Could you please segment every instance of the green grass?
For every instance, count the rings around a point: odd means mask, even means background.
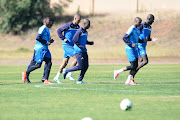
[[[21,80],[21,72],[26,70],[27,66],[6,66],[0,65],[0,120],[20,120],[24,119],[29,120],[80,120],[84,117],[88,116],[96,120],[176,120],[180,118],[180,80],[180,64],[171,64],[165,65],[159,64],[161,65],[148,65],[140,70],[135,79],[135,81],[140,84],[133,86],[125,86],[124,83],[128,76],[128,72],[121,73],[117,81],[113,81],[113,70],[122,68],[127,65],[90,65],[90,66],[84,79],[88,84],[82,85],[76,85],[75,83],[68,80],[60,80],[65,84],[43,85],[41,82],[43,67],[31,73],[30,77],[32,84],[23,84]],[[121,111],[119,105],[122,99],[129,98],[133,103],[133,109],[130,111]],[[58,69],[58,66],[52,66],[50,77],[51,82]],[[74,72],[73,75],[77,80],[79,72]]]

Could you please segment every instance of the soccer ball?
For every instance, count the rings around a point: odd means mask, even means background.
[[[84,118],[80,120],[94,120],[92,118],[88,117],[84,117]]]
[[[128,99],[123,99],[120,104],[121,111],[122,110],[124,111],[131,110],[133,105],[131,101]]]

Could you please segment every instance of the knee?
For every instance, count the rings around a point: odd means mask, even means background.
[[[143,63],[144,65],[148,64],[148,60],[144,60]]]
[[[36,64],[37,68],[40,68],[42,64],[40,63],[38,63]]]

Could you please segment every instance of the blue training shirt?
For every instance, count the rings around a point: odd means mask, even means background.
[[[46,43],[50,41],[50,33],[48,28],[44,25],[39,28],[37,36],[41,36],[41,39],[45,41],[46,41]],[[48,49],[48,45],[41,42],[37,40],[35,45],[34,49],[36,50],[41,49],[46,49],[44,50]],[[37,37],[35,38],[37,39]]]
[[[142,41],[147,37],[149,39],[150,39],[151,31],[151,26],[149,25],[145,22],[141,24],[140,29],[141,32],[140,33],[139,39]],[[144,43],[138,43],[138,46],[143,46],[144,48],[147,44],[147,42],[142,42]]]
[[[67,45],[74,46],[74,42],[72,41],[73,37],[78,29],[80,28],[79,25],[76,25],[72,23],[74,22],[70,22],[66,24],[59,28],[57,31],[59,38],[63,40],[66,39],[70,42],[65,42],[63,41],[62,45]],[[64,35],[61,33],[64,32]]]
[[[82,28],[78,29],[73,38],[73,41],[75,45],[74,47],[75,49],[75,53],[78,53],[87,52],[86,45],[87,40],[88,32],[81,27]]]
[[[132,45],[134,43],[138,43],[140,32],[140,30],[133,25],[128,29],[128,30],[124,36],[123,37],[124,42],[127,44],[126,47],[126,48],[131,49],[129,48],[133,48]],[[134,47],[134,48],[138,48],[136,47],[138,46]]]

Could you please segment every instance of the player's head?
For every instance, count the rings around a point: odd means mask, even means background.
[[[51,17],[47,17],[43,19],[43,24],[49,28],[51,28],[54,22],[54,19],[50,18]]]
[[[80,23],[81,19],[81,15],[79,14],[78,14],[74,15],[73,25],[74,23],[75,25]]]
[[[141,25],[142,19],[140,17],[136,17],[134,20],[134,25],[135,27],[139,27]]]
[[[154,15],[150,14],[147,16],[147,18],[146,23],[150,25],[152,25],[152,23],[153,23],[155,18]]]
[[[88,19],[84,19],[83,22],[83,28],[85,29],[89,29],[90,25],[90,20]]]

